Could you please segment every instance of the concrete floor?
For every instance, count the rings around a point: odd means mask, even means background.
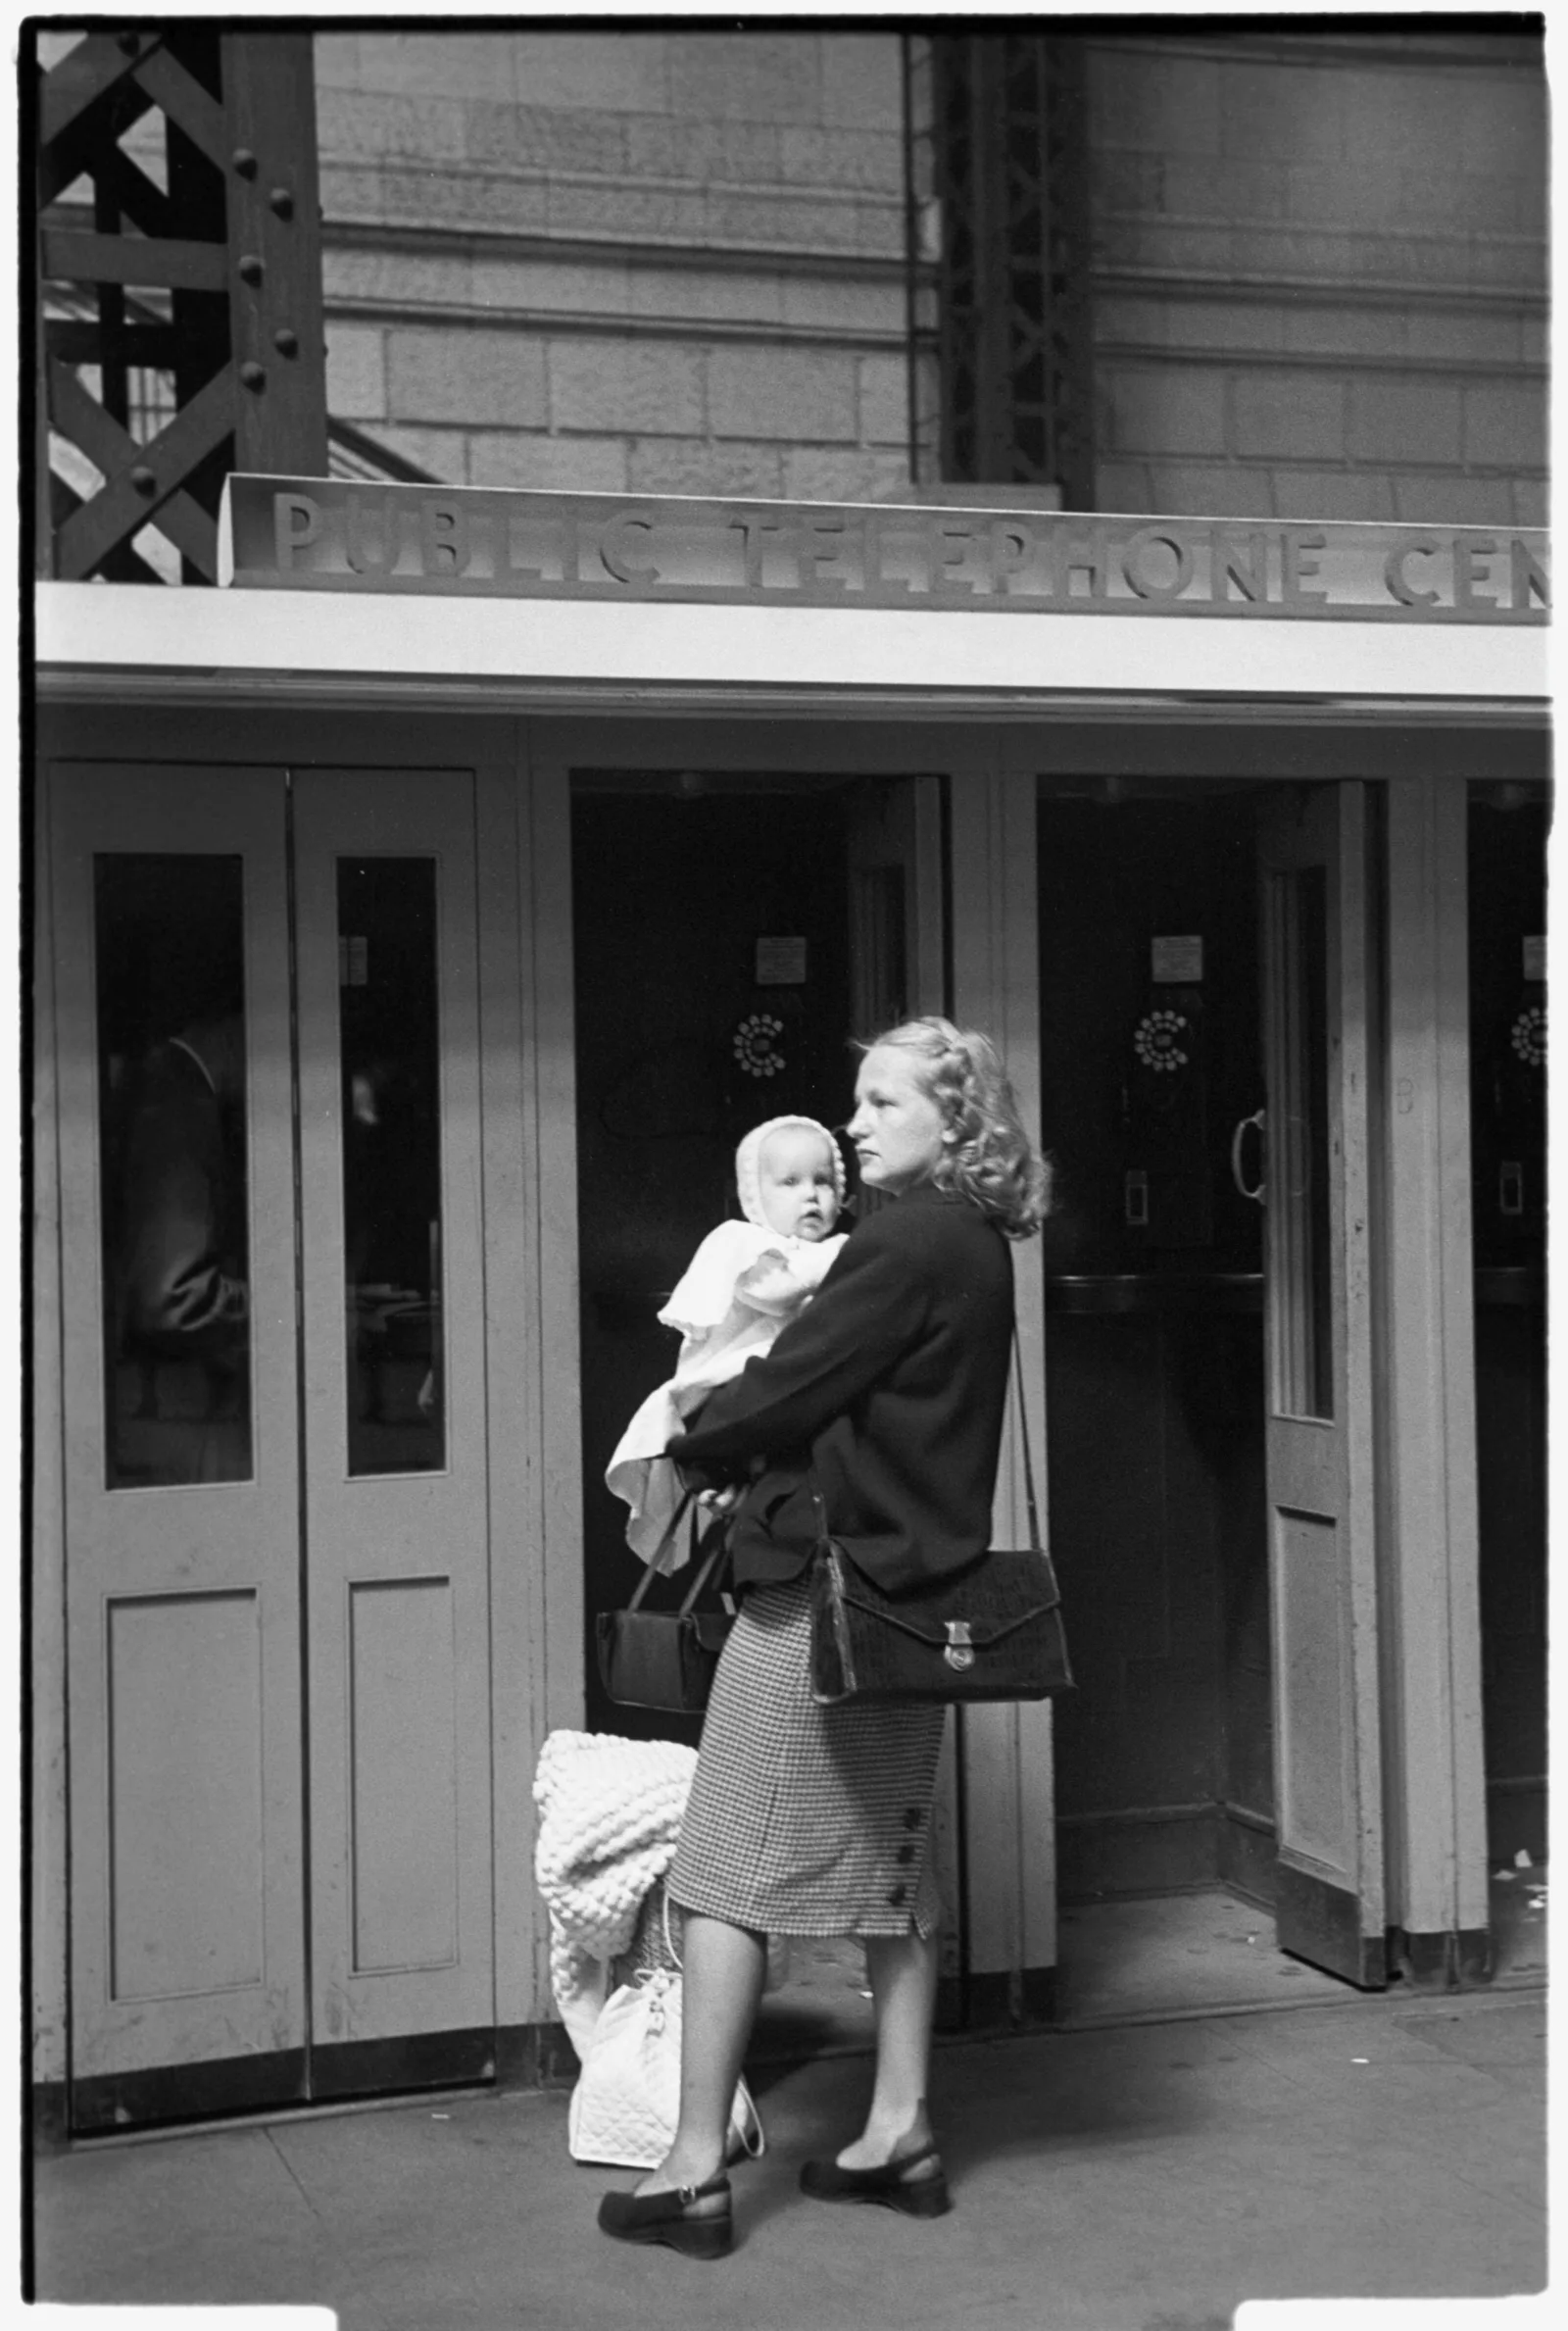
[[[1196,2013],[1329,2003],[1354,1997],[1341,1981],[1278,1951],[1271,1912],[1217,1887],[1185,1894],[1119,1898],[1065,1906],[1060,1914],[1057,2023],[1068,2030],[1138,2021],[1178,2019]],[[871,2045],[872,2015],[859,1946],[845,1939],[793,1943],[788,1983],[764,1999],[755,2054],[772,2060],[865,2049]],[[1491,1906],[1494,1990],[1544,1983],[1546,1971],[1545,1869],[1541,1867],[1494,1873]]]
[[[1466,2297],[1540,2291],[1544,2279],[1544,1995],[1519,1990],[1428,1998],[1342,1993],[1332,2002],[947,2045],[937,2051],[932,2101],[956,2192],[955,2214],[930,2224],[812,2204],[795,2188],[800,2159],[850,2133],[866,2086],[864,2058],[843,2053],[756,2076],[769,2152],[736,2174],[738,2249],[714,2265],[607,2243],[591,2223],[598,2197],[628,2174],[574,2166],[566,2153],[564,2092],[486,2092],[143,2140],[86,2144],[40,2160],[36,2180],[37,2296],[48,2301],[185,2304],[328,2302],[348,2331],[626,2331],[656,2319],[712,2331],[1218,2331],[1244,2297]]]

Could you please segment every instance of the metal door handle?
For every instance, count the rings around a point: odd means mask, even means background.
[[[1266,1111],[1261,1108],[1250,1116],[1243,1117],[1235,1127],[1231,1147],[1231,1168],[1236,1188],[1243,1197],[1260,1205],[1264,1205],[1266,1176],[1261,1170],[1256,1186],[1249,1187],[1244,1180],[1242,1163],[1244,1142],[1249,1127],[1256,1128],[1261,1141],[1265,1126]]]

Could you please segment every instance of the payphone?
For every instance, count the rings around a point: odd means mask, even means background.
[[[1165,1251],[1207,1249],[1213,1242],[1212,1163],[1209,1152],[1207,1053],[1203,996],[1204,941],[1200,932],[1153,935],[1148,942],[1149,981],[1142,1012],[1132,1030],[1122,1085],[1123,1141],[1127,1163],[1123,1174],[1123,1220],[1139,1246]]]

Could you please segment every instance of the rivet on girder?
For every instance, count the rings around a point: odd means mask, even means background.
[[[266,370],[257,362],[250,360],[241,364],[239,368],[239,377],[244,386],[254,391],[259,391],[266,385]]]
[[[294,211],[294,198],[291,190],[285,187],[274,187],[270,192],[269,198],[270,207],[278,218],[286,221],[292,218]]]
[[[249,148],[242,147],[235,150],[232,159],[233,167],[237,174],[248,179],[255,179],[259,167],[257,155]]]
[[[254,254],[246,254],[239,259],[237,271],[241,279],[251,285],[261,284],[265,272],[262,260]]]

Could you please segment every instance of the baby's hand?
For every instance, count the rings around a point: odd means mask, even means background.
[[[807,1291],[780,1251],[767,1249],[737,1278],[735,1291],[738,1299],[753,1309],[769,1313],[779,1313],[793,1308]]]

